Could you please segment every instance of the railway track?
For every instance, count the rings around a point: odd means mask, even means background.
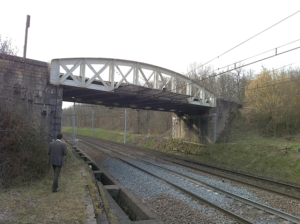
[[[275,181],[268,179],[231,170],[202,163],[198,161],[193,160],[160,152],[153,150],[135,146],[128,145],[124,144],[101,139],[97,139],[97,141],[101,141],[101,144],[111,145],[115,146],[119,146],[120,148],[130,150],[128,151],[137,150],[139,153],[142,152],[149,156],[163,159],[178,165],[204,172],[213,175],[250,186],[267,191],[271,193],[290,198],[294,200],[300,200],[300,187],[293,185]],[[94,138],[83,136],[79,136],[81,137],[93,140]]]
[[[206,192],[210,192],[212,194],[216,194],[224,197],[224,200],[234,201],[234,204],[239,204],[234,206],[234,210],[247,210],[246,214],[252,213],[252,217],[259,217],[264,220],[277,218],[282,220],[278,223],[300,223],[300,219],[297,217],[281,211],[277,210],[265,205],[231,193],[215,187],[215,186],[202,182],[190,176],[186,176],[186,175],[176,171],[171,170],[154,161],[146,160],[135,156],[129,155],[125,152],[120,152],[120,144],[111,144],[107,141],[105,145],[103,141],[100,147],[97,143],[92,143],[84,141],[81,142],[88,145],[95,150],[100,150],[107,155],[116,159],[118,159],[157,178],[158,178],[175,187],[194,198],[204,203],[208,204],[216,209],[221,211],[227,215],[233,218],[240,223],[253,223],[253,221],[235,214],[232,210],[223,208],[215,204],[210,202],[204,198],[198,196],[198,193],[194,192],[187,187],[179,183],[184,183],[184,185],[192,185],[198,188],[204,188]],[[164,177],[155,173],[155,169],[160,169],[159,173],[164,173]],[[146,164],[153,168],[143,168],[144,165],[140,164]],[[175,183],[170,180],[174,179],[174,178],[178,180]],[[149,169],[153,171],[151,173]]]

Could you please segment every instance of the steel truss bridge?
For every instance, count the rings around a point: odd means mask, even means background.
[[[110,107],[117,107],[148,110],[154,110],[172,112],[179,114],[198,114],[211,107],[216,107],[216,100],[215,95],[189,78],[178,73],[158,66],[134,61],[104,58],[63,58],[59,59],[53,59],[51,63],[50,83],[54,85],[59,85],[63,87],[63,101],[102,105]]]

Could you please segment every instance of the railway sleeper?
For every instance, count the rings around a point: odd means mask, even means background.
[[[113,223],[117,221],[116,223],[125,224],[163,224],[163,222],[153,213],[140,202],[136,199],[134,195],[121,185],[109,174],[104,171],[100,171],[99,167],[87,156],[77,147],[73,147],[73,149],[86,163],[90,168],[95,178],[99,193],[104,204],[105,211],[107,215],[108,219],[108,223]]]

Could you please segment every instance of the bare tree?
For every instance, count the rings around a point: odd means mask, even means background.
[[[0,53],[10,55],[17,55],[18,51],[18,48],[17,47],[12,45],[12,39],[7,37],[5,38],[7,39],[2,39],[1,34],[0,36]]]

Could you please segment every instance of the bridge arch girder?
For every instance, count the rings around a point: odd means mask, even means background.
[[[161,90],[172,93],[186,95],[186,100],[188,104],[210,107],[216,107],[216,99],[213,93],[204,88],[199,84],[194,82],[189,78],[174,71],[150,64],[133,61],[107,58],[63,58],[59,59],[53,59],[51,62],[50,83],[56,85],[61,85],[77,87],[108,92],[112,92],[124,85],[132,85]],[[75,70],[79,74],[74,74]]]

